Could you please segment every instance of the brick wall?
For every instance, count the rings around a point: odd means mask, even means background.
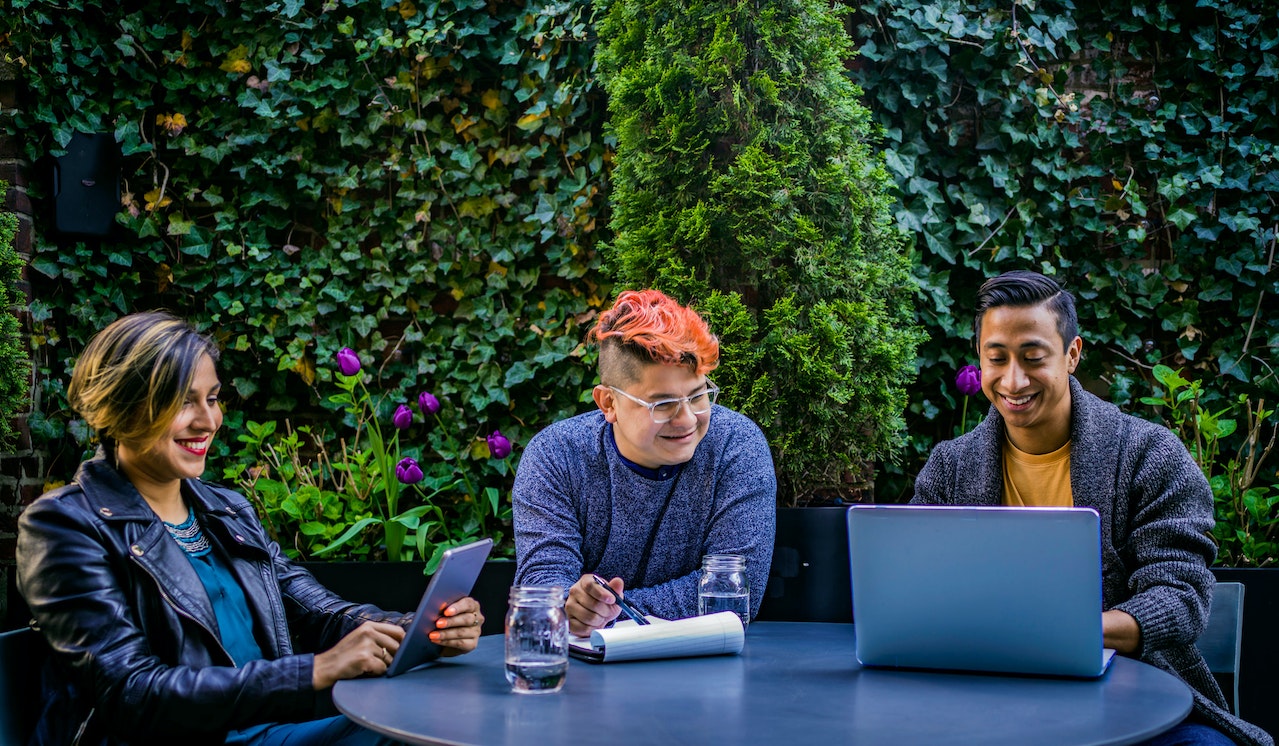
[[[20,416],[15,424],[21,435],[13,451],[0,453],[0,582],[0,620],[8,620],[8,590],[12,585],[10,577],[13,573],[16,520],[23,507],[40,495],[43,485],[43,455],[33,449],[24,416]],[[3,209],[18,215],[19,229],[15,241],[15,247],[19,255],[29,261],[32,249],[32,206],[27,193],[28,164],[23,157],[21,142],[0,133],[0,179],[9,183],[10,187],[4,197]],[[0,117],[9,117],[20,104],[20,71],[13,65],[0,59]],[[10,310],[17,315],[24,334],[30,332],[31,324],[26,302],[20,300],[20,305]],[[21,299],[31,297],[28,277],[25,271],[15,294]]]

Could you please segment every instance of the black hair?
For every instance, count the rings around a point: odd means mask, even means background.
[[[1015,307],[1029,307],[1044,304],[1057,320],[1057,329],[1063,341],[1063,353],[1078,335],[1078,322],[1073,296],[1053,279],[1040,273],[1024,270],[1013,270],[989,279],[979,289],[974,325],[975,334],[974,343],[979,344],[983,315],[990,309],[1006,306]]]

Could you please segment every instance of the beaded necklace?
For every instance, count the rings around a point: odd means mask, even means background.
[[[192,556],[201,557],[208,554],[212,548],[203,534],[202,529],[192,510],[188,506],[188,516],[186,520],[177,525],[162,521],[165,527],[186,553]]]

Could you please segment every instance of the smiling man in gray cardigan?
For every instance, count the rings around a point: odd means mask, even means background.
[[[1100,514],[1104,604],[1103,629],[1106,646],[1170,672],[1189,684],[1195,698],[1192,712],[1182,724],[1146,743],[1167,746],[1182,744],[1274,744],[1264,731],[1231,715],[1220,690],[1194,644],[1206,624],[1214,579],[1208,568],[1216,553],[1209,533],[1214,525],[1212,493],[1203,475],[1175,434],[1162,427],[1126,414],[1084,390],[1073,375],[1082,351],[1073,298],[1052,279],[1033,272],[1013,271],[987,281],[979,291],[975,325],[983,392],[993,404],[988,417],[968,434],[938,445],[916,479],[914,503],[1025,506],[1075,506],[1092,508]]]

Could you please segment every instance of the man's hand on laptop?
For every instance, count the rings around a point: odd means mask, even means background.
[[[611,594],[595,582],[591,574],[585,574],[571,587],[565,607],[569,620],[569,632],[575,636],[587,636],[592,630],[602,628],[617,618],[622,611]],[[607,582],[618,594],[624,591],[624,581],[620,578],[613,578]]]
[[[1113,649],[1118,653],[1125,655],[1135,653],[1140,649],[1141,639],[1141,632],[1140,627],[1135,618],[1126,612],[1117,609],[1113,609],[1102,613],[1103,635],[1103,641],[1104,647]]]

